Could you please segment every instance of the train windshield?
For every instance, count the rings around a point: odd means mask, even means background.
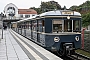
[[[55,32],[59,33],[60,32],[80,32],[81,28],[80,27],[81,22],[80,24],[80,20],[53,20],[53,34]]]
[[[62,20],[53,20],[53,32],[57,32],[57,31],[61,32],[62,30]]]

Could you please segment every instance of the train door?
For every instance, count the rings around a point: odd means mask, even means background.
[[[38,26],[38,19],[37,22],[37,43],[39,39],[39,36],[38,29],[39,31]]]
[[[41,27],[41,21],[39,20],[37,20],[37,42],[41,43],[40,42],[40,33],[38,33],[42,31],[40,29]]]
[[[31,39],[31,21],[29,21],[29,26],[28,27],[30,36],[29,36]]]
[[[43,38],[39,36],[42,34],[40,33],[38,33],[39,32],[45,32],[45,23],[44,25],[45,21],[43,20],[37,20],[37,34],[37,41],[40,42],[40,38]]]

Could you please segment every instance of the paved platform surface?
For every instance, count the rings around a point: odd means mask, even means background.
[[[30,60],[28,57],[19,45],[12,36],[8,30],[4,30],[3,33],[3,39],[1,38],[2,36],[2,30],[0,28],[0,60]]]
[[[3,31],[3,39],[1,39],[2,36],[2,30],[0,29],[0,60],[62,60],[61,58],[58,58],[57,56],[54,55],[55,55],[45,50],[46,50],[36,44],[21,36],[20,35],[14,32],[13,32],[22,38],[21,40],[15,36],[15,37],[13,37],[14,35],[13,33],[11,34],[10,31],[13,31],[9,29]],[[23,39],[23,41],[21,41]],[[12,35],[13,35],[13,36]],[[16,38],[16,39],[15,38]]]

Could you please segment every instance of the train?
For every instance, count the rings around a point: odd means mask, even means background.
[[[75,49],[76,50],[81,48],[81,19],[82,21],[81,14],[79,12],[68,10],[57,10],[53,11],[50,11],[42,13],[38,15],[35,15],[35,16],[24,19],[21,20],[16,22],[12,22],[11,27],[12,25],[12,29],[18,33],[34,42],[39,45],[50,51],[54,52],[58,52],[59,54],[63,56],[64,55],[70,55],[75,53]]]

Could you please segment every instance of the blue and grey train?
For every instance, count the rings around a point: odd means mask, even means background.
[[[81,14],[79,12],[68,10],[54,10],[56,11],[51,11],[40,14],[26,19],[21,20],[16,22],[16,26],[14,22],[12,25],[12,28],[17,32],[22,35],[30,39],[36,43],[49,50],[54,52],[58,52],[62,55],[66,55],[71,54],[77,49],[81,48]]]

